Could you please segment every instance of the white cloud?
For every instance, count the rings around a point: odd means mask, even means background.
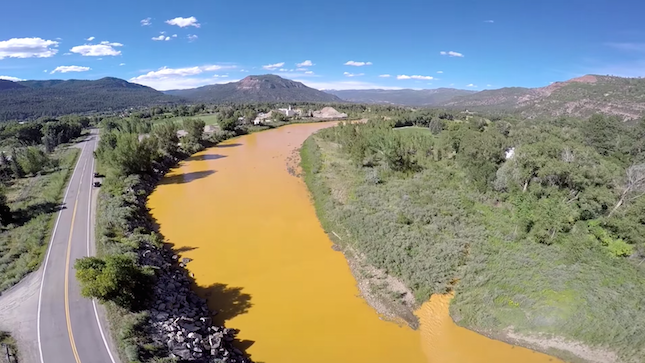
[[[372,62],[361,62],[353,61],[349,61],[344,64],[344,65],[351,66],[356,66],[358,67],[363,66],[367,66],[372,65]]]
[[[142,27],[143,26],[150,26],[151,24],[151,18],[149,17],[140,21]]]
[[[177,34],[173,34],[172,37],[173,38],[177,38]]]
[[[99,44],[91,45],[92,44],[87,44],[73,47],[69,50],[73,53],[81,54],[83,56],[114,56],[121,55],[121,51],[114,49],[114,47],[121,47],[124,45],[120,43],[115,43],[107,41],[103,41]]]
[[[248,73],[249,71],[245,69],[240,69],[240,72],[243,72]]]
[[[127,64],[124,63],[120,63],[119,66],[124,66]]]
[[[61,73],[76,72],[83,72],[91,70],[91,68],[90,67],[78,66],[59,66],[54,69],[54,70],[49,73],[52,74],[59,72]]]
[[[486,20],[483,22],[488,23],[494,23],[494,20]]]
[[[338,81],[318,82],[305,79],[293,79],[296,81],[301,82],[310,87],[321,90],[343,90],[374,89],[388,89],[392,90],[403,89],[400,87],[394,87],[384,86],[377,84],[366,82],[351,80]]]
[[[432,80],[435,78],[431,76],[411,75],[413,76],[403,75],[398,75],[397,78],[399,80],[407,80],[411,79],[422,80]]]
[[[439,74],[443,74],[445,72],[441,71],[438,71],[435,73]]]
[[[49,71],[47,70],[43,70],[44,73],[47,73]]]
[[[130,79],[131,82],[146,85],[160,90],[193,88],[214,83],[212,78],[218,78],[214,76],[205,77],[207,76],[195,77],[206,72],[212,72],[225,69],[231,69],[237,66],[205,65],[201,66],[178,68],[173,68],[163,67],[155,71],[150,71],[147,73]],[[226,78],[223,76],[219,76],[219,78]]]
[[[196,18],[192,16],[188,18],[179,17],[172,19],[166,21],[167,24],[172,25],[178,26],[182,28],[191,26],[199,28],[201,26],[198,22]]]
[[[312,71],[305,71],[305,74],[312,75],[310,74],[314,74],[314,72]]]
[[[299,68],[306,67],[310,67],[314,65],[311,60],[306,60],[300,63],[298,63],[295,65]]]
[[[85,40],[90,41],[92,41],[96,38],[93,36],[90,37]]]
[[[24,79],[16,78],[18,77],[6,76],[0,76],[0,80],[6,80],[16,82],[20,81],[24,81]]]
[[[451,57],[463,57],[465,56],[461,53],[456,52],[452,51],[447,51],[449,52],[443,51],[441,51],[440,54],[443,55],[447,55]]]
[[[46,40],[39,38],[13,38],[5,41],[0,41],[0,60],[6,58],[45,58],[54,56],[58,51],[56,48],[60,42],[50,40]]]
[[[198,39],[198,36],[196,35],[189,34],[187,37],[190,43],[191,42],[192,42]]]
[[[305,68],[296,68],[296,71],[306,71],[309,69]]]
[[[471,83],[471,84],[466,85],[466,87],[474,88],[478,87],[477,86]]]
[[[378,76],[381,78],[388,78],[392,76],[389,74],[383,74]]]
[[[494,87],[490,84],[487,84],[486,87]]]
[[[347,77],[354,77],[363,76],[364,74],[365,73],[360,73],[356,74],[348,72],[344,72],[343,74]]]
[[[285,63],[284,62],[280,62],[280,63],[266,65],[262,66],[263,69],[268,70],[275,70],[284,66]]]
[[[150,38],[154,41],[169,41],[171,38],[162,34],[156,37]]]

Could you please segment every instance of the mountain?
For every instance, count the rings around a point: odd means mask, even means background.
[[[36,80],[15,82],[5,81],[0,81],[0,121],[30,119],[46,116],[55,116],[73,113],[86,113],[115,111],[146,106],[184,102],[181,98],[170,96],[146,86],[132,83],[116,78],[107,77],[97,80]]]
[[[11,81],[7,80],[0,79],[0,91],[12,89],[17,89],[24,88],[24,86],[16,82]]]
[[[208,102],[213,103],[236,102],[240,103],[263,102],[344,102],[336,96],[306,86],[302,83],[282,78],[276,75],[258,75],[256,76],[248,76],[240,81],[231,83],[210,85],[192,89],[166,91],[165,93],[169,95],[180,96],[195,102]]]
[[[503,88],[495,90],[487,90],[464,96],[460,96],[439,105],[454,108],[466,108],[470,110],[495,111],[515,111],[526,117],[571,115],[572,116],[586,117],[598,112],[619,116],[628,119],[634,119],[645,115],[645,79],[594,75],[588,75],[563,82],[556,82],[548,86],[540,88]]]
[[[414,90],[410,89],[392,90],[373,89],[363,90],[329,90],[325,92],[335,95],[346,101],[361,103],[384,104],[390,104],[410,106],[435,106],[449,101],[459,96],[471,95],[476,91],[454,89],[450,88],[439,88],[437,89],[432,89]]]

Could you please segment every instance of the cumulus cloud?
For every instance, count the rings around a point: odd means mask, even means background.
[[[143,26],[150,26],[151,24],[151,18],[149,17],[147,18],[146,18],[140,21],[142,27]]]
[[[307,71],[307,68],[296,68],[296,71]]]
[[[91,70],[91,68],[90,67],[80,66],[59,66],[50,72],[50,74],[58,73],[79,72],[83,72]]]
[[[466,87],[475,88],[478,86],[476,85],[475,85],[471,83],[471,84],[466,85]]]
[[[54,56],[58,51],[57,49],[59,42],[51,40],[45,40],[41,38],[14,38],[4,41],[0,41],[0,60],[6,58],[45,58]]]
[[[119,66],[124,66],[127,64],[124,63],[120,63]]]
[[[208,65],[199,66],[180,68],[173,68],[163,67],[155,71],[151,71],[147,73],[130,79],[130,82],[146,85],[160,90],[193,88],[214,83],[212,78],[219,78],[214,76],[208,76],[195,77],[207,72],[212,72],[225,69],[235,68],[235,66]],[[225,78],[225,76],[218,76],[221,78]]]
[[[162,34],[156,37],[150,38],[154,41],[169,41],[171,38],[169,36],[165,36]]]
[[[363,73],[358,73],[356,74],[348,72],[344,72],[343,74],[347,77],[355,77],[362,76],[365,74]]]
[[[90,41],[92,41],[96,38],[93,36],[90,37],[85,40]]]
[[[20,81],[24,81],[24,79],[16,78],[18,77],[6,76],[0,76],[0,80],[4,80],[16,82]]]
[[[311,60],[306,60],[300,63],[298,63],[295,65],[299,68],[306,67],[310,67],[314,65]]]
[[[167,24],[172,25],[178,26],[182,28],[191,26],[199,28],[201,26],[198,22],[196,18],[192,16],[188,18],[179,17],[172,19],[166,21]]]
[[[372,65],[372,62],[366,62],[352,61],[348,61],[343,65],[350,66],[356,66],[358,67],[363,66],[367,66]]]
[[[399,80],[407,80],[411,79],[422,80],[431,80],[435,78],[431,76],[411,75],[413,76],[405,75],[398,75],[397,78]]]
[[[305,74],[311,75],[315,73],[312,71],[305,71]]]
[[[196,35],[189,34],[187,37],[190,43],[191,42],[192,42],[198,39],[198,36]]]
[[[173,34],[172,37],[173,38],[177,38],[177,34]]]
[[[114,48],[117,47],[121,47],[124,45],[120,43],[111,42],[107,41],[103,41],[98,44],[87,44],[73,47],[69,50],[73,53],[81,54],[83,56],[114,56],[121,55],[121,51]]]
[[[435,73],[439,74],[443,74],[445,72],[441,71],[438,71]]]
[[[443,55],[447,55],[451,57],[463,57],[465,56],[461,53],[456,52],[452,51],[447,51],[449,52],[443,51],[441,51],[440,54]]]
[[[494,20],[486,20],[483,22],[488,23],[494,23]]]
[[[283,62],[279,62],[281,63],[271,64],[270,64],[262,66],[263,69],[268,70],[275,70],[280,68],[284,66],[285,63]]]
[[[392,76],[389,74],[382,74],[378,76],[381,78],[388,78]]]

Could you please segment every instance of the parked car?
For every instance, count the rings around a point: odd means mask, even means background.
[[[101,175],[97,172],[95,172],[94,175],[95,178],[99,178],[103,176]]]
[[[97,181],[93,183],[93,186],[96,187],[100,187],[101,185],[101,183]]]

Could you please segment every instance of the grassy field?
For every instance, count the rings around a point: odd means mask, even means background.
[[[37,176],[15,180],[7,189],[8,204],[14,217],[14,222],[0,231],[0,292],[19,282],[28,273],[38,268],[44,255],[53,224],[55,215],[68,179],[72,172],[79,150],[74,148],[60,148],[52,154],[52,159],[58,160],[58,167],[47,171]]]
[[[518,216],[512,205],[481,194],[470,186],[466,174],[447,160],[423,164],[424,169],[411,175],[393,172],[381,166],[358,168],[337,145],[316,134],[305,141],[301,152],[305,181],[311,191],[318,216],[324,229],[338,233],[343,241],[366,255],[370,263],[403,280],[414,292],[419,304],[433,294],[454,290],[455,297],[451,305],[451,316],[459,325],[503,339],[508,328],[527,336],[562,337],[569,341],[580,342],[599,351],[615,351],[621,362],[638,362],[645,352],[645,335],[641,333],[645,324],[642,303],[645,293],[644,271],[638,266],[612,256],[590,236],[582,222],[574,226],[567,243],[547,245],[535,243],[518,235]],[[428,132],[419,128],[403,128],[396,131],[416,134]],[[564,358],[571,357],[568,352],[551,350],[547,352]]]

